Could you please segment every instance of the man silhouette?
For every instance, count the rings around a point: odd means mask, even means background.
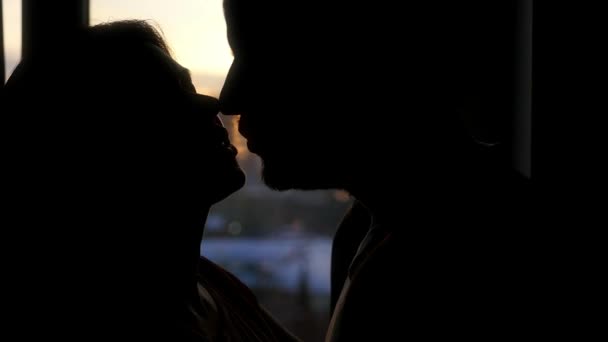
[[[432,4],[383,2],[379,5],[338,1],[297,2],[224,0],[229,42],[235,58],[220,97],[223,114],[240,115],[239,130],[248,141],[248,148],[262,158],[264,183],[275,190],[345,189],[371,214],[371,224],[361,242],[359,225],[350,218],[359,216],[364,225],[369,217],[362,213],[350,217],[333,246],[344,251],[334,252],[334,266],[341,267],[353,252],[353,240],[359,245],[346,273],[334,269],[333,286],[342,286],[327,334],[326,341],[394,341],[406,336],[431,338],[460,337],[515,336],[528,323],[518,308],[533,290],[521,287],[529,275],[522,262],[527,248],[520,228],[525,181],[507,167],[497,162],[489,148],[476,142],[463,120],[472,109],[486,71],[476,64],[485,57],[483,42],[477,33],[484,30],[479,10],[473,2]],[[356,227],[349,239],[348,226]]]

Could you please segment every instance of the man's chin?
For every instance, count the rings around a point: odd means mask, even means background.
[[[302,171],[302,169],[286,169],[274,167],[269,167],[268,165],[264,165],[262,169],[262,181],[271,189],[279,191],[296,190],[318,190],[332,188],[329,186],[325,186],[323,181],[319,177],[315,177],[314,173]]]

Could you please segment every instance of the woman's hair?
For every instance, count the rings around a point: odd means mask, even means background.
[[[124,20],[104,23],[89,27],[85,31],[85,38],[96,44],[110,44],[116,46],[142,45],[147,44],[155,46],[159,48],[164,52],[171,56],[171,51],[164,38],[161,30],[151,25],[149,21],[141,20]]]
[[[171,51],[160,30],[151,25],[148,21],[140,20],[124,20],[100,24],[84,28],[71,37],[58,39],[54,51],[39,51],[34,55],[28,56],[21,61],[7,82],[6,86],[7,98],[25,93],[29,96],[41,95],[40,90],[50,93],[60,88],[66,89],[74,86],[74,82],[92,79],[96,81],[104,81],[95,77],[110,71],[110,75],[117,75],[121,68],[132,68],[138,65],[141,61],[146,62],[150,60],[148,53],[150,47],[156,47],[171,57]]]
[[[47,111],[59,112],[63,115],[76,115],[83,107],[79,104],[90,104],[88,113],[104,112],[110,115],[120,115],[124,113],[143,113],[154,107],[174,90],[179,88],[177,84],[180,77],[175,68],[170,63],[171,51],[160,30],[147,21],[141,20],[125,20],[105,23],[85,28],[68,38],[60,36],[52,52],[39,50],[35,55],[28,56],[22,60],[8,81],[5,88],[6,104],[10,111],[21,112],[37,111],[33,103],[43,103]]]

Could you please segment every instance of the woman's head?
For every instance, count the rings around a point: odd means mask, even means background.
[[[145,21],[118,21],[90,27],[84,30],[72,41],[68,42],[56,51],[40,54],[22,62],[7,85],[7,92],[12,101],[12,110],[19,116],[31,113],[36,119],[29,122],[32,126],[40,125],[40,133],[45,134],[43,127],[52,127],[59,134],[46,139],[66,156],[66,161],[99,177],[99,183],[115,187],[117,180],[128,192],[130,187],[151,192],[165,191],[192,196],[201,204],[213,204],[243,186],[244,176],[235,159],[235,150],[230,146],[226,132],[217,116],[219,107],[216,99],[196,93],[189,71],[173,60],[169,48],[158,31]]]

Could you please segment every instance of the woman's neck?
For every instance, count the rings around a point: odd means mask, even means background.
[[[139,243],[129,255],[140,259],[135,263],[134,277],[131,281],[140,283],[145,289],[140,293],[144,294],[154,291],[154,297],[167,303],[190,303],[194,297],[198,296],[197,284],[198,276],[198,268],[200,257],[200,247],[203,235],[205,222],[208,214],[209,207],[189,215],[177,215],[173,217],[162,214],[149,220],[150,230],[143,229],[143,235]]]

